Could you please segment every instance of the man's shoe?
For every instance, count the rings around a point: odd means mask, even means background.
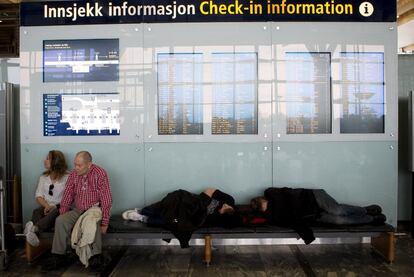
[[[111,259],[110,257],[102,255],[103,254],[98,254],[91,257],[88,262],[89,266],[88,266],[91,271],[101,272],[99,271],[101,271],[110,263]]]
[[[382,212],[382,208],[378,205],[372,204],[374,205],[371,205],[364,207],[366,209],[367,213],[368,214],[373,216],[378,215],[380,215]]]
[[[375,225],[382,225],[384,224],[386,220],[386,216],[383,214],[380,214],[373,216],[373,220],[372,224]]]
[[[47,271],[56,270],[68,264],[67,262],[66,255],[52,254],[52,257],[47,260],[42,266],[42,271]]]

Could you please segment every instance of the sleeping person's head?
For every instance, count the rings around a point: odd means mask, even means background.
[[[258,196],[260,197],[256,197],[252,199],[251,198],[250,204],[251,208],[256,211],[265,212],[267,209],[268,204],[268,200],[264,197],[262,196]]]

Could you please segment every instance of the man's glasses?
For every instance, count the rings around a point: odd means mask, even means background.
[[[49,189],[48,195],[49,194],[50,196],[54,196],[53,195],[54,184],[50,184]]]

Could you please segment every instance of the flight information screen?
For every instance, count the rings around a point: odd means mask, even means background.
[[[341,54],[341,84],[342,106],[340,125],[340,129],[341,133],[384,133],[384,89],[385,85],[384,76],[384,54],[372,52],[345,52]]]
[[[331,66],[330,68],[331,58],[330,53],[316,52],[287,52],[285,55],[285,73],[286,79],[284,84],[287,119],[287,134],[308,134],[331,133]]]
[[[59,82],[82,81],[119,81],[119,39],[81,39],[79,40],[47,40],[43,41],[43,82]]]
[[[258,134],[257,119],[257,78],[258,74],[257,67],[257,53],[213,53],[212,57],[213,81],[212,90],[213,94],[212,109],[212,134],[216,135],[235,134]]]
[[[43,101],[44,126],[43,130],[44,136],[106,136],[111,135],[113,136],[120,135],[120,122],[119,93],[99,93],[97,94],[43,94]]]
[[[173,54],[167,53],[160,53],[157,58],[158,92],[158,135],[180,135],[203,134],[203,112],[202,85],[203,67],[202,54],[184,53]]]

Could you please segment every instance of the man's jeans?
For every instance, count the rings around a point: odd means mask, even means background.
[[[368,215],[366,209],[362,207],[349,205],[345,204],[340,204],[333,198],[323,189],[314,189],[313,192],[317,203],[322,210],[321,215],[317,220],[319,222],[339,225],[343,225],[364,224],[369,223],[373,221],[373,217],[370,215]]]

